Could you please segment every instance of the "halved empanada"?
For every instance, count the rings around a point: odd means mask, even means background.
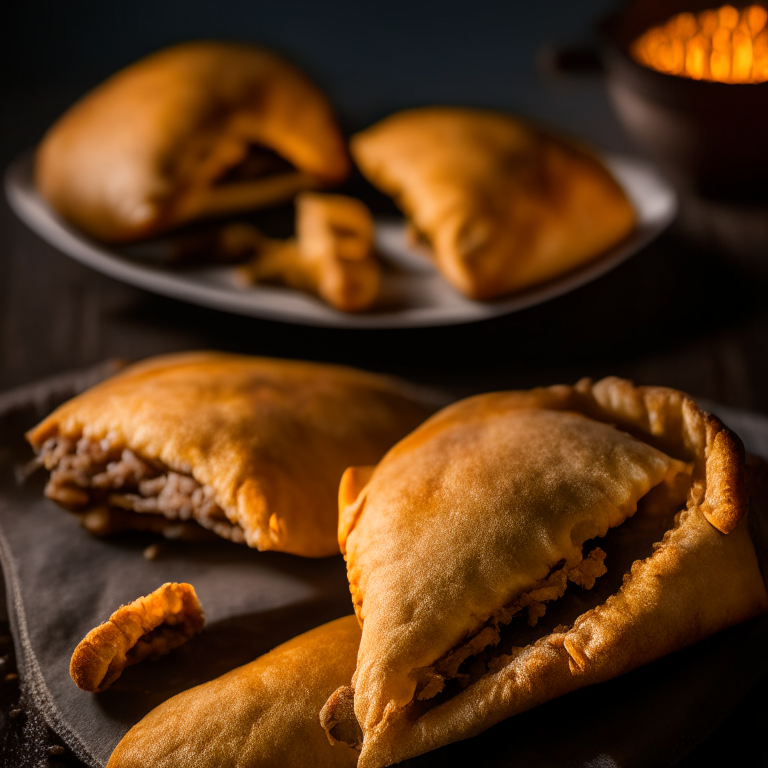
[[[330,745],[318,721],[317,712],[333,689],[350,681],[354,668],[360,633],[355,616],[348,616],[329,623],[294,638],[261,657],[214,680],[179,694],[154,709],[129,731],[114,750],[107,768],[222,768],[229,766],[256,768],[350,768],[357,763],[358,753],[344,744]]]
[[[86,528],[100,535],[124,528],[151,529],[176,537],[202,526],[224,537],[264,550],[273,549],[311,557],[337,554],[337,489],[342,474],[349,463],[373,462],[434,410],[399,381],[344,367],[207,352],[168,355],[139,363],[61,406],[26,436],[52,474],[45,492],[60,505],[79,514]]]
[[[410,219],[416,237],[425,240],[440,270],[456,289],[473,299],[490,299],[544,282],[588,262],[622,240],[634,228],[635,213],[626,195],[601,162],[589,150],[545,133],[520,120],[501,113],[448,107],[417,109],[398,113],[352,137],[352,154],[366,178],[394,199]]]
[[[247,282],[273,282],[286,285],[316,295],[340,311],[355,312],[370,308],[379,293],[381,268],[373,252],[374,226],[370,211],[362,201],[348,196],[305,192],[296,198],[296,237],[288,240],[265,238],[254,228],[247,225],[233,225],[222,232],[221,244],[226,248],[228,238],[233,251],[241,250],[250,242],[254,257],[238,271]]]
[[[302,190],[342,181],[350,168],[345,143],[326,98],[299,70],[274,53],[247,45],[217,42],[192,42],[169,48],[146,58],[117,73],[70,108],[46,134],[36,156],[35,177],[39,191],[61,215],[92,236],[103,241],[130,241],[151,236],[199,218],[223,215],[285,202]]]
[[[340,544],[347,557],[350,586],[363,633],[353,685],[339,689],[328,701],[321,716],[329,735],[362,747],[361,767],[384,766],[478,733],[505,718],[577,688],[611,678],[767,609],[768,601],[745,519],[747,502],[743,450],[738,439],[681,393],[663,388],[634,388],[629,382],[607,378],[599,383],[477,396],[445,408],[393,448],[375,469],[349,469],[340,488]]]

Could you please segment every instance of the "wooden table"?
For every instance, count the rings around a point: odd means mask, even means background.
[[[768,214],[758,209],[750,211],[743,226],[740,211],[689,200],[682,221],[642,253],[594,283],[544,305],[498,319],[461,327],[399,331],[346,331],[300,327],[230,315],[155,296],[110,280],[61,255],[20,224],[3,203],[0,219],[0,390],[18,386],[40,377],[114,357],[134,359],[179,349],[212,348],[255,354],[338,362],[401,375],[422,383],[444,388],[459,396],[493,389],[526,387],[615,374],[633,379],[638,384],[665,384],[720,403],[768,413],[768,304],[766,300],[768,249],[760,239]],[[54,740],[31,714],[8,717],[18,698],[17,680],[2,681],[5,674],[13,674],[13,657],[7,641],[7,623],[0,622],[0,658],[9,654],[0,673],[0,747],[22,741],[27,766],[46,759],[78,765],[71,757],[49,754]],[[735,748],[756,742],[755,734],[768,681],[764,679],[712,738],[685,761],[686,766],[708,764],[713,757],[728,755],[732,765]],[[25,128],[13,125],[6,136],[2,157],[5,165],[20,147]]]

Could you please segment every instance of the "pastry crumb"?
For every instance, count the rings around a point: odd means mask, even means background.
[[[202,630],[205,620],[203,610],[192,585],[184,583],[166,583],[146,597],[141,597],[113,613],[109,620],[89,632],[74,651],[70,664],[70,675],[78,687],[89,692],[102,692],[118,679],[125,668],[148,658],[158,658],[184,643]]]
[[[143,551],[143,557],[147,560],[154,560],[164,551],[165,547],[158,543],[153,543],[145,548]]]

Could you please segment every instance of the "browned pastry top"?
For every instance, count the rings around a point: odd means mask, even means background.
[[[272,52],[249,45],[217,42],[190,42],[160,51],[118,72],[71,107],[47,133],[37,153],[35,176],[40,192],[61,215],[95,238],[107,241],[127,241],[149,236],[202,216],[219,215],[285,201],[303,189],[343,180],[350,168],[346,148],[327,99],[298,69]],[[258,154],[248,156],[254,146]]]
[[[474,299],[490,299],[549,280],[596,257],[624,238],[633,228],[636,214],[622,189],[595,155],[585,148],[540,131],[524,121],[502,113],[453,107],[430,107],[397,113],[353,137],[351,144],[354,159],[371,182],[393,197],[410,219],[416,236],[424,240],[442,273],[461,292]]]
[[[347,560],[350,589],[363,632],[352,688],[338,690],[323,709],[324,725],[334,739],[351,697],[362,736],[361,767],[378,768],[479,732],[502,719],[574,689],[618,675],[767,609],[768,601],[746,525],[747,495],[743,450],[738,438],[679,391],[653,387],[635,388],[627,380],[607,379],[522,392],[503,392],[476,396],[443,409],[395,446],[376,467],[349,469],[341,484],[339,539]]]

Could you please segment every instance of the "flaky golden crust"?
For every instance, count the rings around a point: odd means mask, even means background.
[[[596,257],[623,239],[635,225],[635,213],[625,193],[601,163],[587,150],[544,133],[511,116],[480,110],[432,107],[399,112],[351,138],[353,157],[369,181],[393,197],[410,219],[418,235],[426,239],[439,269],[455,288],[471,298],[490,299],[549,280]]]
[[[262,657],[219,678],[177,695],[152,711],[129,731],[112,754],[107,768],[221,768],[226,765],[252,768],[351,768],[357,762],[357,753],[344,744],[330,745],[318,721],[318,712],[326,698],[339,686],[349,682],[353,673],[360,632],[355,616],[348,616],[319,627],[281,645]]]
[[[363,633],[353,685],[355,714],[364,734],[360,766],[378,768],[475,734],[505,718],[577,688],[611,678],[768,609],[768,600],[746,524],[747,496],[743,452],[739,439],[679,391],[656,387],[634,388],[630,382],[612,378],[538,390],[482,395],[447,407],[394,447],[374,470],[347,473],[340,488],[340,544],[346,552],[351,591]],[[647,520],[653,503],[660,503],[668,516],[685,503],[649,556],[637,559],[618,590],[594,608],[573,617],[567,624],[503,657],[467,687],[418,716],[409,709],[418,696],[429,699],[443,685],[431,666],[482,628],[493,637],[490,617],[540,585],[551,569],[578,561],[583,543],[622,523],[646,494],[648,501],[640,520]],[[333,711],[325,710],[327,723],[338,719]],[[426,680],[438,688],[417,688]],[[605,563],[611,572],[611,550]]]
[[[580,381],[575,388],[597,419],[611,420],[621,428],[638,434],[672,455],[678,455],[695,464],[694,485],[691,492],[707,520],[724,534],[734,529],[746,512],[748,501],[748,492],[744,467],[744,449],[739,437],[727,429],[719,419],[701,410],[691,398],[681,392],[666,387],[634,387],[631,382],[610,376],[593,385],[589,380]]]
[[[143,460],[158,463],[213,490],[215,500],[231,524],[241,528],[246,542],[254,548],[279,550],[313,558],[337,554],[337,487],[345,467],[354,462],[375,463],[391,445],[421,422],[435,409],[421,402],[399,381],[345,367],[205,352],[163,356],[144,361],[64,404],[28,433],[27,438],[38,452],[51,437],[77,440],[82,436],[127,448]]]
[[[344,142],[326,98],[298,69],[273,53],[253,46],[215,42],[192,42],[168,48],[142,60],[117,73],[70,108],[47,133],[37,152],[35,174],[38,190],[59,213],[91,236],[104,241],[128,241],[150,236],[202,216],[214,216],[284,202],[303,189],[344,180],[350,166]],[[293,166],[294,171],[218,184],[224,174],[246,159],[250,146],[267,147]]]
[[[105,691],[121,674],[124,669],[145,659],[162,656],[184,643],[202,630],[205,622],[203,610],[192,585],[184,583],[166,583],[152,593],[118,609],[105,623],[90,631],[73,652],[70,664],[70,675],[78,687],[89,692]]]

